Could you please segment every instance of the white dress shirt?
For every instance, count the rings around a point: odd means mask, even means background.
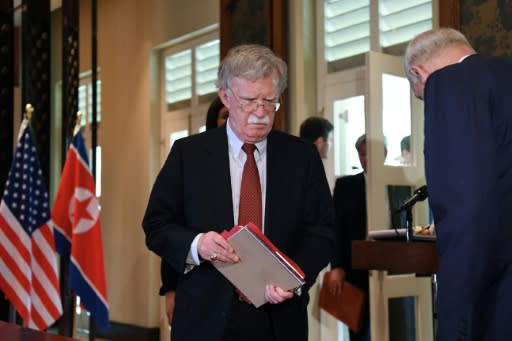
[[[229,117],[226,126],[228,141],[228,146],[231,186],[232,190],[233,216],[235,224],[238,224],[238,219],[240,195],[241,184],[243,169],[247,157],[246,153],[242,150],[243,141],[238,138],[230,127]],[[254,155],[259,174],[262,197],[262,224],[261,228],[264,233],[265,225],[264,221],[265,213],[266,191],[266,172],[267,150],[267,138],[255,144],[256,148]],[[199,265],[201,261],[197,249],[199,239],[203,233],[199,233],[194,239],[191,244],[191,248],[186,261],[185,273],[191,270],[195,265]]]

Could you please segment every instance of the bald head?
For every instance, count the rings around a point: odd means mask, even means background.
[[[415,37],[408,45],[405,54],[405,71],[414,93],[418,98],[423,99],[425,83],[429,75],[435,71],[449,65],[454,64],[460,61],[462,57],[476,53],[462,33],[454,29],[448,28],[439,28],[424,32]]]

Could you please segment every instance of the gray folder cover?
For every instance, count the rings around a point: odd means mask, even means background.
[[[237,263],[230,264],[219,262],[213,262],[214,266],[237,288],[248,298],[255,307],[259,307],[267,302],[264,297],[265,287],[268,284],[273,284],[285,290],[291,290],[299,287],[305,283],[303,279],[292,270],[295,267],[287,261],[286,258],[280,255],[278,250],[273,251],[254,233],[248,227],[240,227],[239,231],[232,234],[227,239],[233,247],[241,260]]]

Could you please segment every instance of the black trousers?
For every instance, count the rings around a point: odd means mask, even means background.
[[[267,311],[265,306],[258,308],[239,299],[238,295],[234,295],[230,314],[229,315],[226,329],[224,334],[223,341],[275,341],[272,323],[269,312]]]

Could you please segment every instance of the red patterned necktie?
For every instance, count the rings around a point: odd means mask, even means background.
[[[260,182],[258,170],[254,156],[255,145],[245,143],[242,147],[243,151],[246,153],[247,157],[243,170],[242,177],[240,195],[238,225],[245,225],[249,222],[252,222],[261,229],[262,227],[262,203]]]

